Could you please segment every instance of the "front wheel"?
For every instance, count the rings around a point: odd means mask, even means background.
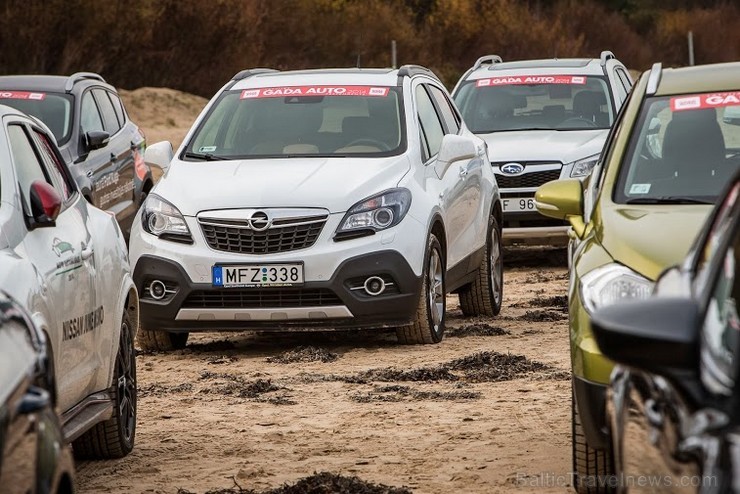
[[[489,222],[485,256],[478,269],[474,281],[458,291],[461,310],[465,316],[495,316],[499,314],[502,306],[503,294],[503,266],[501,230],[495,217],[491,215]]]
[[[407,344],[426,344],[439,343],[443,338],[445,326],[446,309],[445,266],[442,248],[436,236],[431,234],[428,241],[427,250],[420,297],[414,321],[410,324],[397,329],[397,336],[400,343]]]
[[[573,458],[574,488],[578,494],[610,494],[617,491],[610,481],[615,472],[611,448],[611,443],[609,443],[606,450],[597,450],[588,445],[581,422],[574,396],[572,402],[572,452]]]
[[[119,349],[116,357],[113,380],[114,404],[113,416],[109,419],[94,426],[73,442],[73,449],[76,457],[82,459],[103,459],[122,458],[133,450],[135,435],[137,411],[137,392],[135,351],[131,331],[131,326],[128,314],[124,311],[121,324]]]
[[[184,349],[188,339],[189,333],[185,332],[174,333],[160,330],[150,330],[143,327],[139,329],[137,336],[137,342],[143,351],[167,351]]]

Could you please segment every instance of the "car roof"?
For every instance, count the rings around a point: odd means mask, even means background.
[[[660,78],[655,96],[677,94],[682,94],[690,92],[705,92],[735,90],[740,89],[740,62],[725,63],[675,68],[661,69]],[[645,72],[646,77],[650,77],[652,70]]]
[[[601,65],[600,59],[574,58],[567,59],[546,59],[503,62],[483,65],[471,73],[465,80],[475,80],[497,76],[518,75],[604,75],[604,71]]]
[[[237,81],[230,89],[237,90],[241,89],[293,85],[334,85],[338,84],[361,85],[397,86],[399,70],[386,68],[382,69],[374,68],[335,68],[333,69],[320,69],[285,71],[270,71],[260,72]]]
[[[69,82],[73,82],[73,86],[86,87],[90,85],[101,85],[111,89],[115,89],[105,82],[101,77],[96,74],[88,73],[77,73],[69,76],[49,75],[20,75],[0,76],[0,89],[9,90],[24,90],[44,92],[65,93],[69,86]],[[96,76],[98,79],[90,76]]]

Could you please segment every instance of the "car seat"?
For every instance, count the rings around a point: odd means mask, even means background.
[[[677,176],[686,176],[703,177],[713,175],[714,169],[724,164],[726,157],[726,149],[723,135],[717,120],[715,108],[697,110],[679,111],[673,113],[671,121],[667,124],[663,141],[662,156],[664,164],[674,170]]]

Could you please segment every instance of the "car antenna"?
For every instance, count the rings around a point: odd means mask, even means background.
[[[361,67],[361,53],[358,53],[357,55],[357,59],[356,68],[360,69]]]

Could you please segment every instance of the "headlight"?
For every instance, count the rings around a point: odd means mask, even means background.
[[[596,154],[586,158],[573,162],[572,166],[573,165],[570,176],[574,178],[587,176],[595,166],[600,158],[600,154]]]
[[[347,213],[340,223],[335,235],[335,240],[340,240],[374,234],[376,232],[390,228],[398,224],[409,210],[411,203],[411,194],[409,190],[404,188],[398,188],[389,190],[355,204]]]
[[[145,231],[160,238],[185,243],[193,243],[192,236],[182,215],[177,208],[168,202],[153,194],[148,196],[142,208],[142,226]]]
[[[591,313],[598,308],[625,301],[646,299],[651,295],[654,283],[628,268],[622,265],[614,263],[597,268],[581,277],[579,289],[582,301],[586,310]]]

